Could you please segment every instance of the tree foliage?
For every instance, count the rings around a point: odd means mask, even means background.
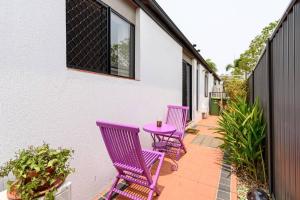
[[[209,58],[205,60],[207,61],[206,62],[211,69],[215,72],[219,71],[218,70],[216,64],[212,61],[213,60]]]
[[[236,101],[237,99],[242,98],[243,99],[247,97],[247,84],[246,80],[240,79],[241,78],[231,77],[227,77],[223,78],[223,83],[225,91],[228,95],[232,101]]]
[[[239,58],[234,60],[232,64],[227,65],[226,70],[232,70],[232,74],[237,75],[239,75],[251,72],[253,70],[257,63],[266,45],[267,40],[268,40],[275,29],[279,21],[275,21],[264,27],[260,34],[255,37],[251,42],[247,50],[242,53]]]
[[[127,69],[129,68],[130,62],[129,56],[130,57],[129,43],[130,45],[129,39],[125,39],[125,40],[118,42],[120,43],[114,44],[112,45],[111,50],[111,64],[112,68],[111,69],[113,74],[120,74],[120,73],[125,76],[129,75]]]

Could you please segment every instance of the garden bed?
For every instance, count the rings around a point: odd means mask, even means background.
[[[252,180],[248,178],[244,178],[247,177],[241,173],[237,173],[237,188],[238,200],[247,200],[247,193],[253,188],[259,188],[264,190],[269,196],[270,197],[267,184],[265,185],[255,182]],[[271,200],[271,198],[269,199]]]

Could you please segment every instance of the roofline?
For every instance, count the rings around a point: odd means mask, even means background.
[[[193,45],[180,30],[176,25],[165,12],[155,0],[132,0],[141,8],[159,25],[177,41],[183,46],[189,50],[197,59],[209,72],[213,74],[213,75],[217,80],[221,81],[221,80],[217,74],[211,69],[205,60],[200,54],[194,47]]]

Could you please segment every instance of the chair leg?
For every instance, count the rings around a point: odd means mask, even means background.
[[[158,197],[161,193],[161,192],[156,185],[155,189],[155,193],[157,194]]]
[[[181,151],[181,147],[177,149],[177,153],[176,158],[177,162],[179,160]]]
[[[181,144],[181,146],[185,153],[187,153],[186,147],[185,146],[182,140],[179,140]]]
[[[177,161],[178,161],[180,157],[181,151],[182,149],[186,154],[187,152],[186,148],[182,140],[179,139],[178,141],[180,142],[180,146],[177,150],[176,157]]]
[[[150,189],[150,192],[149,192],[147,200],[152,200],[154,191],[154,189]]]
[[[116,186],[118,183],[119,179],[118,176],[115,180],[115,181],[112,186],[106,198],[108,200],[110,200],[113,192],[113,190]]]

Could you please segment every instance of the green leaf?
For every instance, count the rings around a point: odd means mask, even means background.
[[[49,161],[47,167],[52,167],[60,161],[57,159],[53,159]]]

